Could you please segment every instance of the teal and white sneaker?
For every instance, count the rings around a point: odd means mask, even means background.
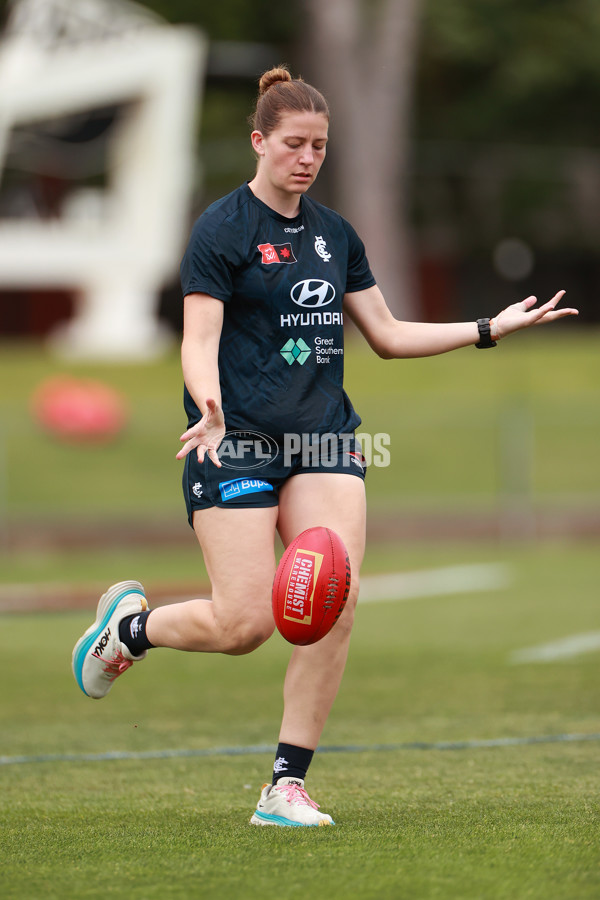
[[[249,823],[256,825],[271,825],[283,827],[323,826],[335,824],[331,816],[318,811],[318,804],[311,800],[305,789],[303,780],[289,777],[285,777],[278,780],[275,785],[269,784],[264,785],[255,811]]]
[[[104,697],[110,689],[115,679],[125,671],[135,662],[145,658],[147,651],[135,658],[119,638],[119,623],[124,617],[148,610],[148,606],[142,585],[136,581],[124,581],[111,586],[100,599],[97,609],[96,620],[77,642],[74,648],[72,658],[72,667],[75,678],[80,688],[86,695],[96,699]]]

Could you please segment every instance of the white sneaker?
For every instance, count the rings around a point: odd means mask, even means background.
[[[134,661],[142,660],[147,654],[147,650],[135,658],[119,638],[119,623],[124,617],[148,610],[148,606],[142,585],[136,581],[125,581],[113,585],[100,599],[97,609],[96,620],[78,641],[74,648],[72,658],[72,669],[79,686],[86,695],[97,699],[105,696],[112,686],[114,680],[131,666]]]
[[[269,784],[264,785],[255,812],[250,820],[251,824],[263,826],[267,825],[299,827],[304,826],[322,826],[335,824],[331,816],[318,812],[319,806],[310,799],[305,789],[303,780],[289,777],[285,777],[278,780],[275,785]]]

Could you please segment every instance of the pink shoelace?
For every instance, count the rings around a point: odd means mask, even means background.
[[[120,651],[116,651],[112,658],[106,661],[103,671],[111,681],[115,679],[122,674],[133,665],[132,661],[125,658]]]
[[[287,802],[292,803],[296,803],[302,805],[307,805],[315,809],[319,809],[319,805],[310,798],[304,788],[297,784],[291,783],[292,784],[276,785],[273,789],[285,793]]]

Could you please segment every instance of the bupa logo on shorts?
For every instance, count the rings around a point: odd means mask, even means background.
[[[235,499],[244,495],[260,492],[264,492],[273,491],[273,486],[269,482],[257,479],[238,479],[219,483],[219,488],[223,502]]]
[[[336,293],[334,286],[326,281],[318,279],[306,279],[295,284],[290,291],[291,299],[298,305],[305,308],[319,308],[328,305],[334,300]]]
[[[282,244],[273,245],[269,243],[260,244],[257,248],[262,255],[261,263],[266,265],[275,264],[290,264],[298,262],[293,253],[292,244],[289,242]]]

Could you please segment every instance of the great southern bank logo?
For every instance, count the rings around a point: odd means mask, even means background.
[[[291,337],[280,350],[281,355],[290,366],[296,361],[302,366],[310,356],[311,350],[301,337],[295,342]]]
[[[291,299],[298,305],[304,308],[320,308],[328,305],[332,302],[336,295],[335,288],[329,282],[317,279],[306,279],[295,284],[291,290]]]

